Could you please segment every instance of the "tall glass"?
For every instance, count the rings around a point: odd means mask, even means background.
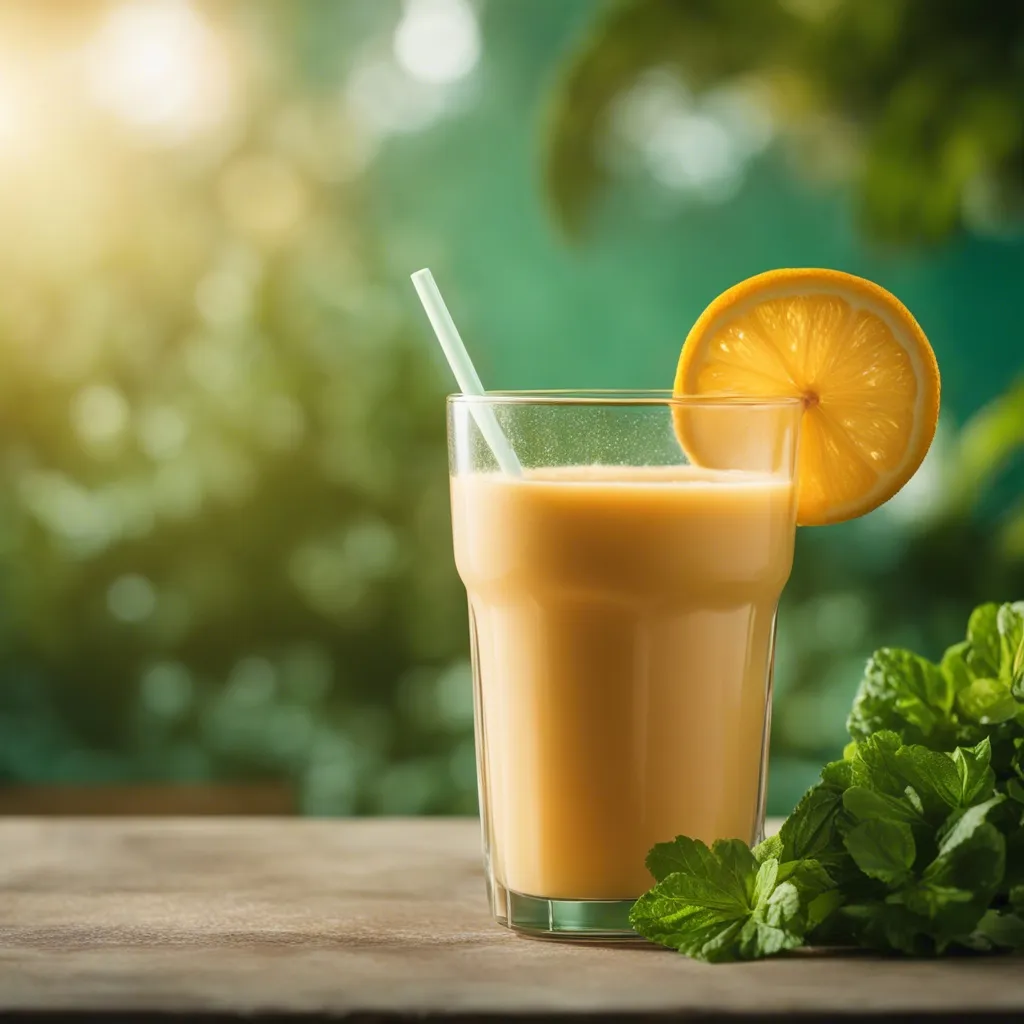
[[[799,400],[675,398],[663,393],[553,392],[453,396],[447,401],[455,558],[468,595],[476,714],[476,747],[488,891],[496,921],[523,932],[602,937],[631,935],[627,914],[634,900],[653,883],[643,864],[650,845],[682,833],[708,841],[731,836],[753,843],[762,836],[777,601],[791,571],[796,517],[794,480],[801,408]],[[487,408],[494,415],[525,469],[519,478],[501,472],[478,426]]]

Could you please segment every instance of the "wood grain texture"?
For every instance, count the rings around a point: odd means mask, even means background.
[[[1024,959],[1001,957],[915,962],[806,954],[755,964],[708,966],[641,944],[593,946],[522,939],[494,925],[485,906],[477,822],[432,819],[324,821],[232,819],[13,819],[0,822],[0,1013],[149,1012],[222,1015],[280,1014],[328,1017],[430,1016],[505,1017],[542,1013],[710,1016],[768,1020],[806,1014],[825,1020],[840,1014],[869,1015],[992,1014],[995,1020],[1024,1018]]]

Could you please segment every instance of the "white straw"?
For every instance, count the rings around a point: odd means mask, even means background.
[[[471,396],[485,396],[485,391],[475,368],[429,269],[421,269],[410,276],[457,382],[463,394]],[[469,408],[478,426],[504,474],[515,477],[523,475],[521,464],[499,424],[490,405],[485,402],[469,402]]]

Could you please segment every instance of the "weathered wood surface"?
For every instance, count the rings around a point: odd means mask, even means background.
[[[831,1020],[837,1015],[940,1015],[1024,1019],[1024,959],[1002,957],[910,962],[859,956],[800,955],[749,965],[706,966],[642,944],[594,946],[521,939],[493,924],[485,907],[477,823],[463,820],[310,821],[273,819],[14,819],[0,822],[0,1012],[17,1015],[86,1012],[104,1019],[119,1011],[208,1015],[288,1014],[290,1019],[359,1016],[513,1016],[525,1014],[618,1014],[782,1020],[800,1014]]]

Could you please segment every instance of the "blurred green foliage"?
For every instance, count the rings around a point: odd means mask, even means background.
[[[476,807],[464,602],[451,560],[442,379],[395,297],[380,283],[380,253],[360,221],[364,183],[349,173],[356,139],[332,92],[294,89],[294,48],[275,39],[301,39],[310,11],[220,6],[248,63],[248,97],[208,129],[201,119],[217,95],[182,92],[178,108],[166,98],[175,83],[139,74],[111,80],[114,118],[90,110],[88,94],[65,97],[45,136],[26,139],[40,161],[24,174],[0,144],[0,173],[18,186],[3,189],[4,239],[0,246],[0,558],[3,591],[0,660],[0,780],[37,782],[192,781],[265,777],[293,782],[299,807],[309,813],[466,811]],[[2,10],[4,35],[36,47],[40,61],[66,45],[94,45],[131,72],[134,49],[155,46],[177,73],[219,74],[201,61],[230,60],[205,22],[181,5],[81,5],[72,23],[16,4]],[[190,45],[161,50],[160,29]]]
[[[343,5],[294,0],[132,0],[42,4],[0,0],[0,783],[286,779],[308,814],[470,812],[476,803],[464,596],[452,564],[442,397],[447,386],[408,284],[408,271],[431,262],[492,386],[666,386],[687,324],[714,292],[788,249],[817,245],[837,262],[861,260],[851,235],[791,172],[774,166],[737,193],[737,167],[770,152],[777,124],[806,167],[826,165],[866,183],[878,124],[881,166],[901,151],[885,140],[919,116],[930,145],[905,154],[897,206],[869,213],[884,237],[932,238],[961,222],[976,226],[975,183],[951,200],[941,150],[975,153],[948,171],[955,186],[968,164],[1009,196],[1017,173],[978,97],[1019,76],[1018,5],[712,0],[614,5],[576,55],[557,95],[550,168],[562,215],[579,226],[598,188],[651,127],[642,109],[614,99],[647,69],[668,69],[702,100],[659,78],[661,109],[705,144],[661,138],[656,167],[697,197],[686,219],[570,254],[551,239],[531,165],[555,67],[600,9],[589,0],[347,0]],[[934,656],[959,633],[970,606],[1024,594],[1024,509],[1020,497],[1024,392],[1019,386],[972,416],[960,433],[948,417],[932,456],[907,493],[858,524],[802,533],[780,623],[770,808],[783,813],[844,739],[843,722],[866,655],[878,644],[903,644]],[[964,415],[1022,367],[1015,310],[994,307],[1016,289],[1021,247],[1012,242],[891,270],[922,301]],[[959,288],[969,262],[989,307],[964,311]],[[916,73],[925,108],[887,102]],[[976,350],[1009,352],[997,373],[977,364]],[[449,46],[429,44],[439,15],[448,18]],[[604,137],[607,110],[626,132]]]
[[[797,163],[814,172],[829,172],[852,178],[863,224],[875,237],[896,242],[937,241],[971,220],[995,227],[1024,214],[1024,6],[1015,0],[713,0],[623,0],[608,8],[570,61],[555,95],[549,130],[547,185],[563,224],[575,235],[582,230],[590,204],[609,174],[601,143],[616,103],[650,71],[669,71],[698,93],[732,83],[754,92],[795,146]]]

